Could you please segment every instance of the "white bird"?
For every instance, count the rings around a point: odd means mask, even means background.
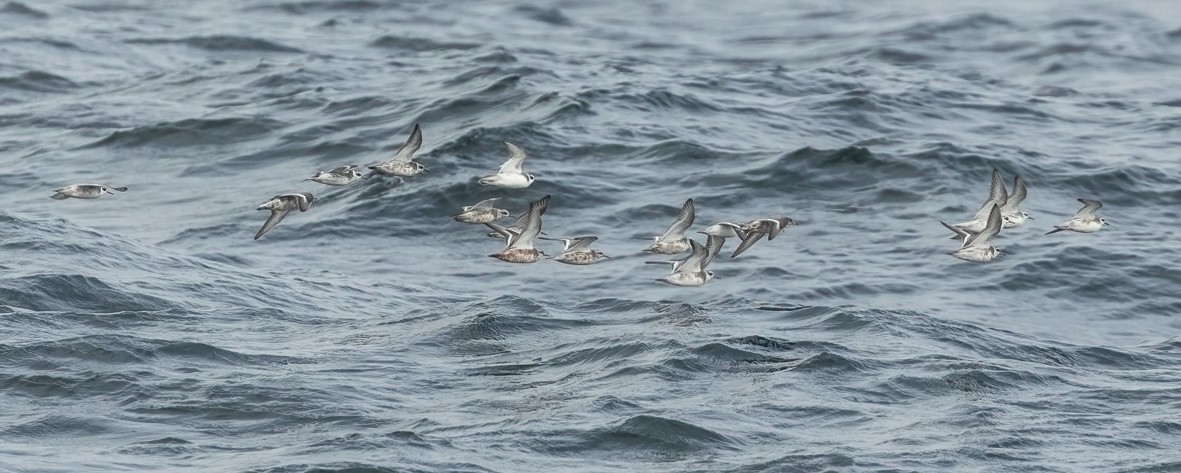
[[[269,210],[271,214],[253,238],[257,240],[269,231],[286,217],[293,210],[298,209],[302,212],[308,211],[314,199],[312,193],[308,192],[301,193],[281,194],[273,197],[259,206],[256,210]]]
[[[313,176],[305,180],[332,186],[344,186],[362,177],[361,173],[356,170],[357,165],[348,165],[339,167],[325,171],[319,171]]]
[[[509,153],[509,157],[499,168],[497,174],[483,177],[478,181],[482,185],[515,189],[528,187],[534,182],[535,178],[532,174],[525,173],[522,168],[523,163],[527,156],[524,150],[518,145],[508,142],[503,142]]]
[[[374,173],[399,177],[410,177],[418,174],[421,172],[430,172],[420,163],[413,161],[414,153],[420,149],[423,141],[420,125],[416,123],[409,137],[404,145],[398,150],[393,158],[389,160],[369,167]]]
[[[988,215],[993,205],[1002,206],[1006,204],[1008,197],[1004,182],[1002,177],[1000,171],[994,168],[990,188],[989,197],[975,214],[971,220],[953,225],[970,233],[978,233],[984,229],[987,224]]]
[[[1019,209],[1019,205],[1024,201],[1027,195],[1027,189],[1023,179],[1015,174],[1012,193],[1001,207],[1003,223],[1003,228],[1007,229],[1019,226],[1027,220],[1033,219],[1029,214]]]
[[[719,253],[725,238],[714,236],[709,236],[705,247],[693,239],[689,241],[692,249],[692,255],[679,263],[673,262],[674,271],[669,275],[656,280],[672,285],[689,287],[700,286],[715,277],[714,272],[705,269]]]
[[[56,200],[64,200],[69,198],[88,199],[95,199],[104,194],[115,194],[109,190],[115,190],[121,192],[127,191],[128,187],[111,187],[106,185],[92,184],[75,184],[56,189],[55,194],[50,197]]]
[[[1102,206],[1101,201],[1081,198],[1077,200],[1085,205],[1077,212],[1073,218],[1059,225],[1056,225],[1054,230],[1046,233],[1047,235],[1066,230],[1083,233],[1091,233],[1098,232],[1104,225],[1109,225],[1106,220],[1097,216],[1096,213]]]
[[[695,209],[693,200],[691,198],[685,201],[677,218],[670,226],[663,235],[654,237],[654,242],[643,251],[664,254],[678,254],[683,252],[690,248],[690,241],[684,234],[692,224],[695,218]]]
[[[962,238],[963,242],[960,249],[949,253],[950,255],[963,260],[975,262],[988,262],[1003,253],[991,244],[991,240],[1000,232],[1003,222],[1001,215],[1000,206],[994,203],[989,212],[986,225],[979,233],[971,234],[965,230],[961,229],[957,232],[957,238]],[[946,226],[954,231],[954,227],[941,222]]]

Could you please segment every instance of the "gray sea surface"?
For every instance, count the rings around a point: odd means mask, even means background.
[[[678,1],[76,0],[18,0],[0,7],[0,472],[705,472],[1048,472],[1181,471],[1181,1]],[[710,267],[719,277],[696,289],[664,285],[643,240],[663,232],[687,197],[697,202],[697,230],[716,222],[788,215],[799,224],[731,260],[727,249]],[[589,266],[507,264],[486,256],[503,248],[483,227],[451,221],[461,207],[493,196],[515,214],[546,193],[553,197],[542,228],[552,237],[592,234],[611,259]],[[986,198],[992,168],[1027,180],[1029,221],[995,239],[1007,254],[986,265],[947,256],[958,245],[938,222],[966,221]],[[379,177],[338,188],[302,181],[321,169],[388,160],[417,122],[424,128],[423,174],[403,180]],[[485,189],[475,181],[505,160],[504,140],[524,146],[536,184],[520,190]],[[259,241],[251,239],[268,214],[254,209],[275,194],[308,191],[317,197],[310,211],[293,213]],[[1110,226],[1095,234],[1043,234],[1075,213],[1080,197],[1102,200]],[[96,200],[50,200],[54,188],[87,181],[131,188]]]

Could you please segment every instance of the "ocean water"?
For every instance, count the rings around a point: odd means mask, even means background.
[[[1181,3],[1153,1],[610,1],[596,2],[304,0],[286,1],[19,0],[0,4],[0,402],[0,472],[216,471],[220,472],[829,471],[1181,471],[1181,244]],[[697,229],[717,221],[788,215],[800,224],[732,260],[726,253],[711,264],[719,278],[695,289],[662,285],[640,239],[661,233],[690,196],[697,202]],[[513,213],[547,193],[553,196],[543,227],[551,236],[594,235],[611,259],[585,268],[558,264],[511,265],[486,257],[501,247],[479,227],[449,220],[462,206],[497,195]],[[1035,219],[996,238],[1008,254],[989,264],[970,264],[945,255],[957,247],[939,221],[963,221],[981,205],[992,167],[1030,183],[1025,208]],[[336,189],[301,180],[324,168],[382,161],[401,145],[416,122],[424,128],[421,160],[432,172],[404,180],[377,178]],[[503,140],[524,145],[536,184],[524,190],[487,190],[475,182],[503,162]],[[277,193],[315,192],[312,209],[294,213],[258,242],[251,239],[267,215],[254,207]],[[1101,199],[1110,225],[1097,234],[1043,234],[1079,209],[1078,197]],[[83,181],[131,188],[98,200],[50,200],[53,188]]]

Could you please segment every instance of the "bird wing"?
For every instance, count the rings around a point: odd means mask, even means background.
[[[707,253],[705,260],[701,264],[702,269],[706,268],[720,252],[725,240],[725,238],[710,235],[707,239],[706,247]]]
[[[493,203],[500,199],[499,197],[492,198],[480,201],[473,205],[463,207],[464,212],[472,210],[487,208],[492,208]]]
[[[678,240],[684,237],[685,233],[692,224],[695,218],[695,206],[692,198],[689,198],[683,205],[677,218],[669,228],[657,241]]]
[[[708,249],[696,241],[691,239],[690,242],[692,253],[688,258],[684,260],[674,272],[689,272],[694,273],[702,271],[703,266],[708,258]]]
[[[1081,218],[1093,218],[1095,214],[1103,205],[1100,201],[1096,200],[1079,198],[1078,201],[1085,205],[1076,213],[1076,217]]]
[[[506,250],[512,246],[514,239],[518,238],[520,234],[519,232],[493,223],[485,223],[485,225],[505,238],[506,242]]]
[[[986,217],[990,212],[992,204],[1005,205],[1008,197],[1003,178],[999,170],[994,168],[990,185],[990,190],[988,198],[977,211],[972,220],[987,218]]]
[[[536,201],[530,203],[525,222],[519,235],[509,246],[510,249],[518,248],[529,249],[534,248],[534,242],[541,231],[541,215],[540,210],[542,206],[547,206],[551,195],[547,195]]]
[[[503,142],[509,154],[508,159],[499,167],[498,174],[518,174],[523,172],[522,169],[523,162],[526,158],[526,152],[519,146],[509,142]]]
[[[1017,211],[1019,206],[1027,196],[1027,189],[1023,179],[1019,176],[1014,176],[1013,192],[1008,198],[1002,206],[1002,213],[1009,213]]]
[[[734,258],[748,249],[761,239],[765,233],[757,231],[751,231],[744,236],[741,243],[730,256]]]
[[[284,209],[282,210],[271,210],[271,214],[254,237],[254,240],[257,240],[272,229],[275,226],[279,223],[290,213],[291,209]]]
[[[415,152],[421,148],[422,142],[422,134],[420,125],[416,123],[415,126],[406,142],[397,152],[391,161],[398,162],[407,163],[411,161]]]
[[[596,236],[581,236],[566,240],[566,247],[563,252],[582,251],[587,251],[592,243],[599,238]]]
[[[964,247],[979,247],[989,245],[991,240],[999,233],[1002,226],[1002,219],[999,205],[994,204],[988,216],[987,224],[981,232],[971,236],[965,241]]]
[[[965,247],[968,239],[972,234],[958,227],[953,226],[946,223],[942,221],[939,222],[958,236],[956,237],[961,240],[961,248]]]

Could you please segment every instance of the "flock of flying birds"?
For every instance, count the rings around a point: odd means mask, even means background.
[[[961,248],[948,254],[963,260],[975,262],[988,262],[1003,254],[1000,249],[992,245],[992,240],[999,234],[1001,229],[1014,228],[1033,218],[1027,213],[1018,208],[1027,196],[1027,188],[1019,175],[1014,177],[1013,194],[1008,194],[1003,178],[999,170],[993,169],[989,195],[985,202],[970,220],[952,225],[939,222],[956,234],[951,238],[961,240]],[[1083,205],[1074,217],[1055,227],[1047,235],[1063,231],[1086,233],[1098,232],[1103,226],[1108,225],[1106,220],[1097,216],[1096,211],[1102,207],[1102,203],[1097,200],[1078,198]]]
[[[674,256],[691,250],[687,258],[669,261],[647,261],[653,264],[671,264],[671,273],[656,280],[678,286],[699,286],[714,278],[714,272],[707,269],[728,238],[736,238],[741,241],[730,257],[735,258],[766,236],[770,241],[796,222],[786,217],[756,219],[746,223],[719,222],[698,232],[707,236],[704,245],[686,235],[696,218],[693,199],[687,199],[674,222],[643,251]],[[505,240],[504,249],[489,256],[511,263],[535,263],[544,256],[563,264],[588,265],[609,257],[599,250],[590,247],[599,237],[549,238],[541,235],[542,218],[548,207],[551,197],[547,195],[530,203],[526,212],[518,217],[512,225],[502,226],[495,222],[511,216],[508,210],[494,207],[499,197],[484,200],[463,208],[453,219],[458,222],[486,225],[491,231],[487,235]],[[960,259],[976,262],[989,262],[1003,253],[991,243],[1003,228],[1015,227],[1033,218],[1018,208],[1027,195],[1025,183],[1019,176],[1015,176],[1012,196],[1008,193],[1001,173],[994,169],[988,198],[971,220],[953,225],[942,222],[961,242],[961,248],[948,254]],[[416,124],[407,141],[391,159],[368,167],[372,171],[364,176],[355,164],[319,172],[305,180],[331,186],[342,186],[376,175],[405,179],[429,171],[413,157],[422,145],[422,129]],[[507,189],[527,189],[535,180],[534,175],[522,171],[526,153],[520,146],[505,141],[509,156],[496,173],[479,179],[481,185]],[[307,211],[315,199],[311,192],[278,194],[256,208],[270,211],[270,215],[253,238],[257,240],[272,229],[294,210]],[[1094,233],[1108,223],[1095,214],[1102,205],[1098,200],[1080,199],[1084,206],[1076,215],[1046,234],[1064,231]],[[114,190],[124,193],[128,188],[94,184],[77,184],[56,189],[52,199],[95,199]],[[535,246],[538,239],[564,242],[564,247],[557,256],[549,257]]]

